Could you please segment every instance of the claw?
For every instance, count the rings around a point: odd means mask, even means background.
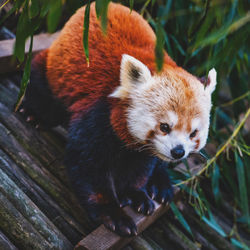
[[[26,120],[28,122],[30,122],[34,120],[35,119],[31,116],[28,116]]]
[[[111,230],[114,231],[115,231],[116,227],[114,223],[112,226],[111,224]]]
[[[124,229],[127,234],[130,235],[131,233],[131,231],[128,227]]]
[[[142,206],[139,206],[137,210],[139,212],[141,212],[142,208]]]

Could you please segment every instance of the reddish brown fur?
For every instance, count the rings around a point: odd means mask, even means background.
[[[88,201],[92,203],[100,204],[104,204],[108,203],[108,201],[104,196],[104,195],[100,193],[97,193],[89,195]]]
[[[147,176],[143,176],[139,178],[138,179],[135,185],[135,188],[139,189],[143,188],[146,184],[148,180],[148,177]]]
[[[196,151],[199,147],[200,143],[200,139],[198,139],[194,142],[196,143],[195,149]]]
[[[146,140],[152,140],[153,139],[155,135],[155,131],[154,130],[150,130],[147,135],[146,138]]]
[[[130,9],[119,4],[109,3],[107,35],[105,36],[101,30],[99,20],[97,20],[95,10],[95,4],[92,2],[90,12],[89,39],[89,50],[90,66],[87,67],[82,38],[85,7],[81,8],[72,16],[63,29],[59,37],[48,50],[47,65],[47,77],[51,88],[55,96],[59,97],[73,114],[73,118],[93,105],[99,99],[107,96],[113,92],[116,87],[120,84],[120,66],[122,54],[128,54],[136,58],[148,66],[152,74],[156,72],[154,51],[156,38],[154,32],[146,21],[137,13],[133,11],[130,13]],[[112,108],[111,122],[117,134],[124,140],[129,143],[131,142],[127,127],[126,118],[126,106],[118,100],[109,98]],[[170,65],[174,68],[177,67],[174,61],[165,53],[164,56],[164,65]]]

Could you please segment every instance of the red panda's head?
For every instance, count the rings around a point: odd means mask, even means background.
[[[168,161],[175,161],[187,157],[189,153],[198,151],[204,147],[208,136],[209,120],[211,105],[211,95],[215,88],[216,84],[216,71],[213,69],[209,72],[208,79],[209,84],[205,87],[198,79],[181,68],[166,65],[162,73],[152,75],[148,67],[135,58],[128,55],[123,55],[121,65],[120,79],[121,83],[110,96],[124,100],[128,100],[129,106],[126,114],[127,124],[129,132],[135,140],[141,144],[145,144],[145,148],[150,148],[150,150],[161,158]]]

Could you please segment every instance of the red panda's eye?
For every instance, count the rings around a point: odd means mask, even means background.
[[[171,132],[171,130],[170,126],[166,123],[161,123],[160,126],[160,130],[165,133],[167,133],[167,134]]]
[[[190,135],[190,138],[194,138],[196,135],[198,131],[196,128]]]

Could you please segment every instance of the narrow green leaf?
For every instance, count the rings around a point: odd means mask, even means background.
[[[129,2],[130,8],[130,12],[132,12],[134,4],[134,0],[130,0]]]
[[[27,0],[26,0],[25,5],[20,16],[18,20],[16,35],[16,40],[14,50],[14,54],[18,59],[21,62],[23,62],[24,58],[25,48],[25,42],[27,38],[30,34],[31,32],[30,28],[30,24],[28,14],[28,5],[29,1]]]
[[[40,10],[39,5],[39,0],[31,0],[31,3],[29,9],[29,15],[30,19],[31,19],[37,16],[38,15]]]
[[[205,222],[212,228],[217,232],[223,237],[226,237],[226,233],[224,231],[215,220],[213,220],[209,219],[204,216],[202,216],[202,220]]]
[[[102,30],[106,35],[107,29],[107,17],[108,7],[110,0],[96,0],[96,12],[97,18],[101,18],[101,24]]]
[[[103,0],[96,0],[95,3],[96,15],[98,19],[100,18],[102,10],[102,4]]]
[[[177,218],[179,221],[191,236],[193,236],[191,229],[187,222],[181,213],[172,201],[170,204],[170,207],[174,214]]]
[[[212,175],[212,189],[216,203],[217,202],[221,200],[220,188],[219,185],[220,175],[220,171],[219,167],[215,162]]]
[[[240,249],[249,250],[249,247],[242,242],[239,241],[233,238],[230,239],[230,240],[233,245]]]
[[[157,69],[158,71],[162,71],[161,70],[163,66],[164,54],[164,42],[165,44],[164,30],[160,22],[158,21],[156,24],[156,40],[155,53],[155,57]]]
[[[1,18],[0,23],[0,27],[8,17],[16,11],[17,7],[16,3],[5,15],[5,16]]]
[[[43,1],[40,12],[40,17],[45,17],[47,14],[50,8],[50,1],[52,0],[43,0]]]
[[[173,57],[174,56],[173,51],[171,47],[171,45],[167,34],[164,29],[164,35],[167,51],[168,55],[171,57]]]
[[[47,21],[48,31],[49,33],[53,33],[56,29],[58,24],[59,23],[62,12],[62,1],[60,0],[52,0],[54,1],[50,1],[49,11],[47,17]]]
[[[212,45],[217,43],[223,39],[225,38],[225,36],[234,32],[241,28],[243,26],[247,24],[250,20],[250,12],[247,12],[245,16],[241,17],[237,20],[232,23],[223,25],[223,27],[213,32],[209,35],[203,39],[197,40],[197,41],[193,47],[193,50],[199,47],[203,48],[204,47],[208,45]]]
[[[27,86],[29,82],[31,67],[32,52],[33,42],[33,34],[30,39],[29,54],[28,52],[27,60],[25,65],[24,72],[22,77],[20,90],[19,92],[17,101],[15,105],[15,111],[17,111],[24,97]]]
[[[177,48],[182,55],[185,56],[186,54],[184,50],[176,38],[172,35],[170,35],[171,39],[173,40],[176,45]]]
[[[89,68],[89,48],[88,44],[89,28],[89,23],[90,7],[90,0],[89,0],[86,6],[85,11],[84,19],[83,36],[83,45],[86,58],[87,65]]]
[[[250,225],[249,210],[248,201],[247,188],[246,181],[246,177],[244,165],[242,161],[237,152],[238,151],[235,151],[235,155],[236,169],[238,181],[240,197],[240,204],[239,204],[242,210],[243,214],[246,218],[247,220],[247,224]]]

